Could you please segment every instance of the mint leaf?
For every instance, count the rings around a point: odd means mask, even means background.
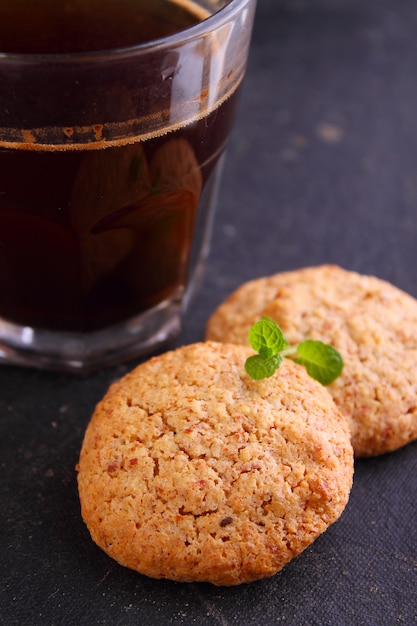
[[[250,329],[248,337],[251,347],[261,355],[265,359],[266,359],[279,353],[287,346],[287,342],[279,326],[272,320],[264,316],[260,321],[256,322]]]
[[[313,340],[306,340],[297,345],[296,355],[293,360],[298,363],[306,367],[308,374],[313,378],[317,380],[322,384],[326,386],[333,382],[341,373],[343,369],[343,360],[339,352],[329,344],[325,344],[319,341]]]
[[[253,379],[258,380],[271,377],[280,366],[284,357],[292,358],[295,362],[304,366],[310,376],[326,386],[333,382],[341,373],[344,365],[342,357],[338,351],[330,345],[316,340],[306,340],[295,346],[289,346],[282,331],[276,322],[264,316],[260,321],[256,322],[251,328],[248,335],[249,343],[258,354],[248,357],[245,363],[245,370]]]
[[[249,376],[255,380],[259,380],[273,376],[273,375],[280,365],[283,359],[280,354],[274,355],[268,358],[264,358],[259,353],[248,358],[245,363],[245,369]]]

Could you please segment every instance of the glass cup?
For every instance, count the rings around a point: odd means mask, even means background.
[[[90,52],[29,53],[4,51],[0,56],[0,361],[50,369],[87,372],[148,352],[172,339],[180,330],[184,310],[196,289],[208,252],[212,219],[224,151],[236,111],[239,89],[245,71],[256,0],[199,0],[192,5],[200,11],[198,23],[179,32],[149,42]]]

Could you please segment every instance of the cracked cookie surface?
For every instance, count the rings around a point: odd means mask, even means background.
[[[104,398],[97,406],[86,432],[77,469],[82,515],[94,541],[119,563],[151,577],[185,581],[204,581],[219,585],[235,585],[273,575],[339,518],[347,503],[352,482],[353,456],[348,425],[325,388],[308,376],[302,367],[286,360],[272,379],[253,381],[244,370],[244,361],[253,351],[244,346],[207,342],[183,347],[151,359],[111,386]]]
[[[268,316],[279,324],[289,342],[295,344],[307,338],[320,340],[333,345],[342,355],[345,365],[342,375],[328,388],[340,409],[351,420],[352,442],[356,456],[371,456],[393,451],[417,438],[417,301],[409,295],[387,282],[375,277],[362,275],[334,266],[324,265],[281,273],[251,281],[241,286],[214,312],[207,325],[207,339],[246,344],[249,327],[262,316]]]

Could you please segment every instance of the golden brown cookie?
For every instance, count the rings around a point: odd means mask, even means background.
[[[208,322],[207,339],[246,344],[249,327],[262,316],[267,316],[278,322],[290,344],[308,338],[317,339],[331,344],[342,353],[345,364],[343,375],[328,387],[341,411],[351,419],[352,441],[356,456],[377,455],[394,450],[417,438],[417,300],[390,284],[375,277],[362,275],[334,266],[325,265],[281,273],[244,284],[221,305]]]
[[[86,431],[78,467],[78,481],[82,515],[94,541],[119,563],[151,577],[185,581],[206,581],[218,585],[235,585],[273,575],[309,545],[340,516],[348,500],[353,476],[353,455],[348,424],[323,386],[309,378],[302,367],[287,361],[270,380],[254,381],[245,373],[244,364],[252,349],[242,346],[207,342],[189,345],[153,358],[142,364],[111,387],[96,409]]]

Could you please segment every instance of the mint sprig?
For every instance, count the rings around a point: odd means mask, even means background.
[[[264,317],[251,327],[248,337],[250,345],[258,353],[248,358],[245,363],[245,369],[249,376],[256,380],[267,378],[272,376],[282,363],[284,357],[291,358],[296,362],[304,366],[311,377],[326,386],[333,382],[341,373],[343,369],[343,359],[339,352],[332,346],[316,340],[308,339],[294,346],[289,346],[284,334],[278,324],[269,318]]]

